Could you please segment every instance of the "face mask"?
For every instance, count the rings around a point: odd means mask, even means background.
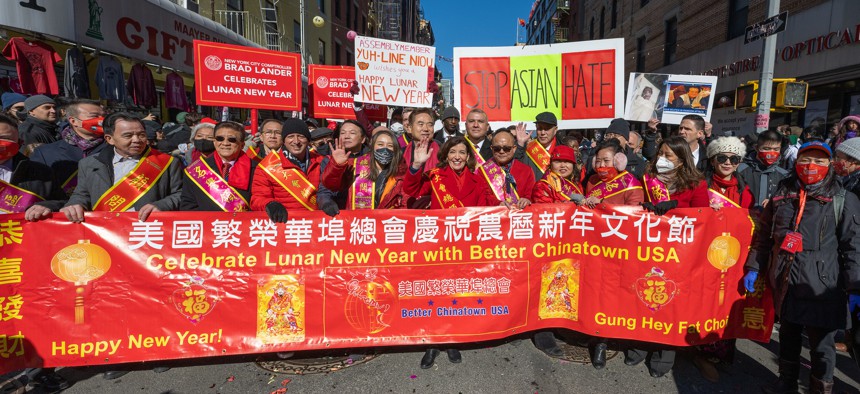
[[[610,180],[617,176],[618,172],[617,168],[611,167],[599,167],[601,168],[596,168],[596,172],[598,176],[601,180],[605,182]]]
[[[15,114],[19,121],[25,121],[28,115],[28,112],[24,111],[15,111]]]
[[[850,175],[845,167],[845,163],[841,161],[838,160],[833,162],[833,168],[836,174],[840,176],[845,176]]]
[[[374,156],[377,161],[383,165],[388,165],[392,160],[394,154],[393,150],[386,148],[379,148],[374,151]]]
[[[19,149],[19,144],[16,142],[5,140],[0,140],[0,162],[4,162],[9,159],[13,157],[18,153]]]
[[[193,140],[194,148],[198,151],[204,154],[209,154],[215,150],[214,142],[210,140],[201,139],[199,140]]]
[[[813,163],[807,164],[796,164],[795,168],[799,179],[803,184],[808,185],[814,184],[819,182],[825,178],[829,170],[829,166],[824,166]]]
[[[772,165],[778,160],[780,156],[778,152],[764,151],[760,151],[757,155],[760,161],[768,166]]]
[[[98,117],[82,121],[82,128],[90,132],[99,136],[104,134],[104,130],[102,124],[104,120],[104,117]]]
[[[845,135],[845,139],[849,139],[857,137],[857,134],[859,134],[855,131],[847,131]]]
[[[669,160],[664,157],[659,157],[656,163],[656,168],[658,173],[666,173],[671,171],[675,169],[675,164]]]

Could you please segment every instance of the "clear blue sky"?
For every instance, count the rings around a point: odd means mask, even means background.
[[[424,0],[421,4],[424,10],[424,17],[431,22],[435,37],[436,54],[453,59],[453,47],[498,46],[513,46],[515,42],[515,29],[518,17],[527,20],[533,1],[529,0]],[[437,66],[445,79],[453,79],[453,64],[437,58]],[[520,28],[521,40],[525,38],[525,28]]]

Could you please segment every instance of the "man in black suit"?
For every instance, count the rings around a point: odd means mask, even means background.
[[[479,108],[474,108],[467,114],[466,123],[466,138],[472,144],[483,159],[488,160],[493,157],[489,135],[489,124],[487,114]]]
[[[443,124],[443,127],[435,132],[433,138],[441,147],[448,139],[459,136],[463,136],[463,133],[459,131],[460,113],[455,107],[447,107],[443,112],[441,120]]]

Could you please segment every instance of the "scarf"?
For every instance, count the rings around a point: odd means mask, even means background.
[[[730,180],[725,180],[716,174],[714,174],[712,178],[712,184],[719,192],[732,201],[738,204],[741,204],[740,197],[740,192],[738,186],[738,180],[733,174]]]
[[[61,130],[61,136],[63,140],[71,145],[78,147],[83,153],[83,157],[85,157],[95,148],[103,143],[105,138],[99,137],[89,140],[82,137],[72,130],[71,125]]]
[[[237,189],[246,190],[250,190],[250,181],[251,159],[243,152],[235,161],[229,171],[228,184]],[[219,174],[223,174],[223,159],[216,153],[214,157]]]
[[[677,188],[675,182],[677,172],[677,168],[676,170],[661,174],[660,173],[656,174],[656,178],[665,185],[670,194],[676,194]]]
[[[458,191],[462,192],[468,170],[467,168],[464,168],[459,174],[455,171],[452,168],[451,171],[454,175]]]
[[[512,190],[516,190],[517,184],[516,186],[516,181],[513,176],[511,172],[513,161],[510,161],[507,165],[503,167],[505,172],[505,178],[506,192],[511,194]]]

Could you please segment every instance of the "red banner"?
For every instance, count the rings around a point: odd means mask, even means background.
[[[754,295],[742,295],[739,291],[752,225],[743,209],[678,209],[662,218],[631,207],[591,211],[571,204],[537,205],[519,212],[500,208],[465,208],[441,211],[346,210],[333,219],[319,212],[293,212],[287,224],[273,224],[261,213],[155,212],[146,223],[138,221],[135,213],[112,214],[88,213],[83,225],[55,219],[28,224],[21,214],[4,215],[0,227],[0,372],[35,366],[97,365],[149,360],[311,349],[406,345],[493,340],[536,329],[562,327],[601,337],[630,339],[682,346],[735,337],[769,341],[774,318],[770,298],[762,285]]]
[[[301,111],[301,59],[299,54],[204,41],[194,40],[194,71],[197,103],[202,105],[294,111]]]
[[[309,108],[311,116],[317,118],[340,119],[357,119],[353,110],[354,98],[350,90],[352,83],[355,79],[355,68],[350,66],[309,65],[309,81],[311,85],[309,91],[311,107]],[[364,109],[370,120],[383,122],[387,121],[388,111],[386,105],[364,103]]]

